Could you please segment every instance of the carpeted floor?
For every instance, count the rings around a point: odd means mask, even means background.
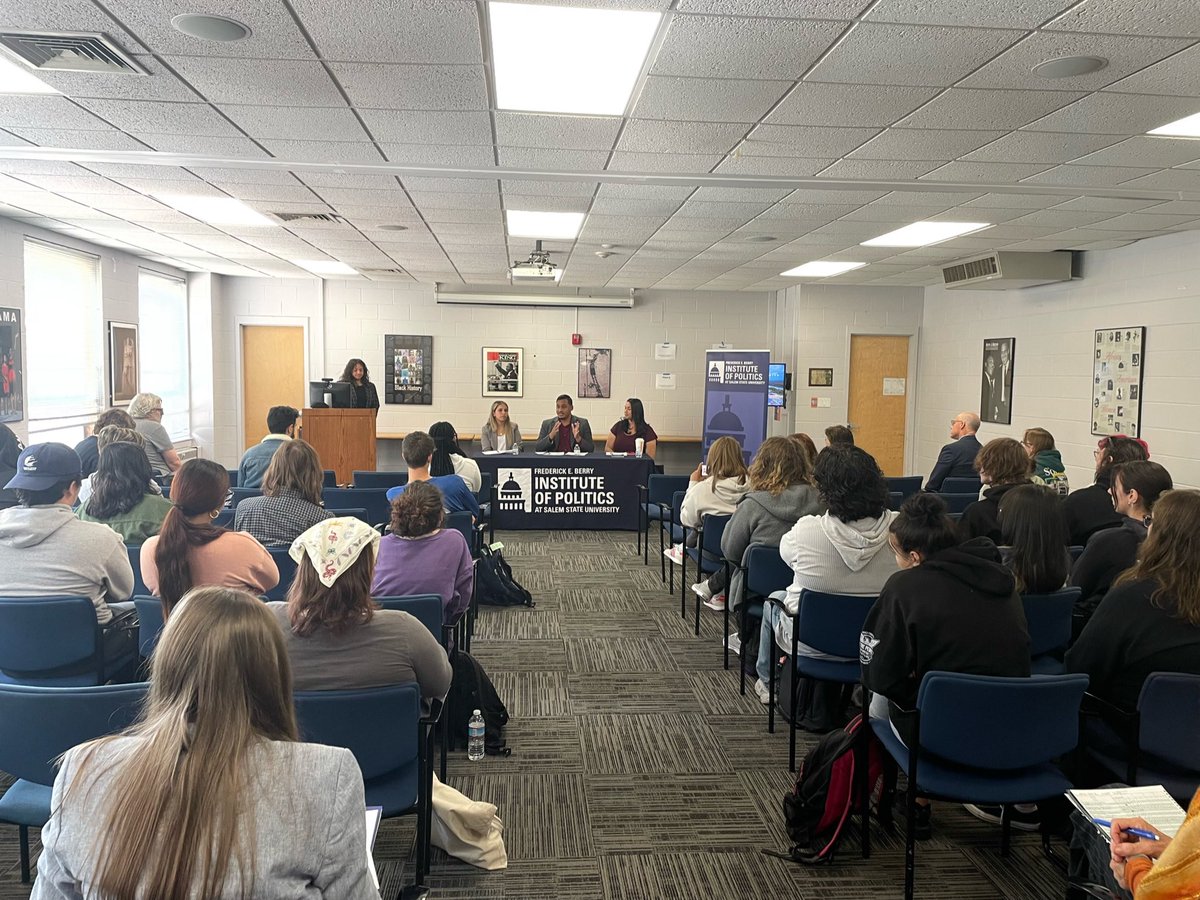
[[[736,667],[723,671],[720,648],[721,615],[704,609],[700,638],[679,615],[679,602],[660,581],[657,558],[644,568],[630,533],[528,532],[499,535],[519,580],[535,594],[536,609],[483,609],[473,651],[491,675],[513,718],[505,733],[514,755],[471,763],[461,751],[450,759],[450,783],[474,798],[495,802],[504,821],[509,869],[482,873],[435,850],[431,896],[448,900],[566,900],[664,900],[784,898],[894,898],[903,896],[903,834],[874,830],[872,859],[861,860],[855,839],[846,841],[835,865],[810,869],[761,854],[762,848],[785,849],[780,797],[790,786],[786,728],[767,734],[765,709],[752,694],[738,696]],[[1035,835],[1019,835],[1009,859],[999,857],[999,832],[946,803],[934,808],[934,839],[917,846],[917,896],[967,900],[1062,897],[1064,877],[1043,857]],[[384,822],[375,848],[386,899],[411,877],[413,824],[403,820]],[[17,877],[17,829],[0,825],[0,900],[30,896]],[[800,753],[814,741],[802,732]]]

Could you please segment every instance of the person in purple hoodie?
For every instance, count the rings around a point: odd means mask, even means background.
[[[443,496],[440,490],[428,481],[411,482],[392,502],[391,533],[383,537],[379,549],[371,591],[373,597],[436,594],[442,598],[444,622],[453,624],[466,609],[472,596],[474,577],[472,558],[466,541],[459,530],[444,528]]]

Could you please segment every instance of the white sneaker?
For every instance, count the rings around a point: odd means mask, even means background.
[[[769,687],[761,679],[757,679],[754,685],[754,689],[760,701],[764,705],[769,705],[770,701],[770,694]]]
[[[683,559],[683,544],[677,544],[672,547],[664,551],[663,554],[668,560],[677,565],[682,565]]]
[[[723,611],[726,607],[726,598],[725,594],[720,594],[704,601],[703,605],[715,611]]]
[[[696,583],[691,586],[692,591],[703,600],[707,601],[712,599],[713,595],[711,590],[706,580]]]
[[[738,635],[736,633],[728,635],[726,645],[734,655],[740,655],[741,643]]]

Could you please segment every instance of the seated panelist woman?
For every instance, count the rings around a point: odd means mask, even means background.
[[[522,440],[520,431],[516,423],[510,419],[508,404],[502,400],[497,400],[492,405],[489,417],[482,428],[480,436],[482,451],[499,451],[512,450],[518,447]]]
[[[606,440],[606,451],[618,453],[634,453],[636,449],[636,439],[641,438],[644,442],[644,455],[655,458],[658,437],[653,428],[645,422],[643,402],[636,398],[631,398],[626,401],[622,418],[610,429],[610,433]]]

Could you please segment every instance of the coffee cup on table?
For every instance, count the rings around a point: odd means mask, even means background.
[[[643,438],[639,437],[635,439],[635,453],[636,457],[642,457],[644,452],[645,441]]]

